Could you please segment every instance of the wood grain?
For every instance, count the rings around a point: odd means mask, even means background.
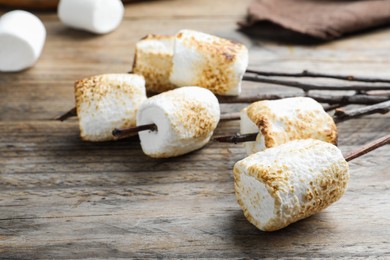
[[[232,166],[246,155],[242,145],[210,143],[203,149],[181,157],[163,160],[151,159],[142,154],[138,138],[104,143],[87,143],[80,141],[77,122],[74,118],[63,123],[51,120],[74,105],[73,81],[94,74],[112,72],[127,72],[131,66],[135,42],[147,33],[173,33],[182,28],[192,28],[242,41],[250,47],[250,67],[291,72],[305,69],[366,76],[387,76],[390,63],[386,55],[390,47],[390,30],[382,29],[320,45],[280,43],[254,35],[250,38],[243,34],[235,31],[237,20],[243,17],[248,1],[173,0],[140,2],[126,6],[126,17],[117,31],[104,36],[97,36],[65,28],[52,13],[37,13],[47,28],[48,36],[43,55],[34,68],[20,73],[0,73],[0,184],[0,258],[8,259],[55,258],[175,258],[238,258],[287,257],[320,258],[357,257],[390,258],[390,203],[390,146],[385,146],[350,163],[351,175],[348,191],[342,199],[321,213],[276,232],[268,233],[259,231],[246,220],[235,199],[233,187]],[[389,133],[390,114],[368,116],[339,124],[339,146],[343,153]],[[244,94],[257,93],[291,93],[289,89],[264,84],[244,83]],[[216,130],[216,135],[235,133],[239,128],[239,122],[222,122]],[[222,105],[222,112],[238,112],[246,104]],[[334,82],[328,80],[314,82]]]

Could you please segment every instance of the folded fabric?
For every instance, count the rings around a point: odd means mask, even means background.
[[[240,22],[241,27],[255,26],[259,21],[269,21],[290,30],[322,39],[327,40],[339,37],[345,34],[390,23],[390,1],[386,0],[364,0],[360,1],[342,0],[255,0],[249,5],[248,15],[246,21]]]

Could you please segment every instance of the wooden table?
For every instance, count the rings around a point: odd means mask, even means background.
[[[304,69],[371,76],[389,76],[390,60],[390,29],[380,29],[324,44],[310,44],[277,42],[268,37],[248,37],[236,31],[236,21],[244,17],[249,0],[173,0],[169,1],[148,1],[127,5],[125,19],[116,31],[108,35],[98,36],[65,28],[58,20],[55,13],[37,13],[47,28],[47,41],[41,58],[34,68],[20,73],[0,73],[0,258],[82,258],[157,257],[180,258],[221,257],[225,258],[296,257],[390,257],[390,180],[390,146],[383,147],[352,162],[349,189],[342,199],[321,213],[276,232],[268,233],[259,231],[246,220],[236,201],[233,189],[232,168],[235,162],[245,157],[244,149],[240,145],[211,143],[201,150],[178,158],[159,160],[145,157],[137,140],[127,140],[103,143],[85,143],[80,141],[77,121],[55,122],[53,118],[74,106],[73,81],[87,76],[111,72],[128,72],[131,68],[135,43],[147,33],[172,34],[183,28],[191,28],[241,41],[250,47],[250,67],[290,72]],[[389,115],[373,115],[339,124],[339,144],[342,151],[347,152],[390,131]],[[244,83],[244,94],[256,93],[276,93],[298,91],[265,84]],[[217,134],[235,133],[239,127],[239,122],[225,122],[216,130]],[[246,105],[221,105],[224,112],[237,111]]]

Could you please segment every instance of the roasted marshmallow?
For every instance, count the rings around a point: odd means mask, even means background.
[[[310,98],[302,97],[296,97],[270,101],[262,101],[256,102],[243,109],[240,114],[241,117],[240,126],[242,134],[259,132],[255,142],[246,142],[244,145],[248,155],[261,151],[267,148],[274,147],[292,140],[301,139],[316,139],[335,144],[337,143],[337,129],[333,119],[326,113],[321,105],[316,101]]]
[[[204,146],[209,140],[220,119],[220,110],[218,101],[212,92],[206,89],[198,87],[184,87],[168,91],[152,97],[145,101],[141,106],[137,115],[137,125],[155,124],[157,127],[157,131],[143,131],[139,133],[142,149],[146,155],[157,158],[164,158],[178,156],[198,149]]]
[[[183,86],[194,85],[209,89],[215,94],[224,95],[239,95],[241,90],[241,81],[248,64],[248,50],[244,45],[214,36],[199,32],[190,30],[182,30],[175,37],[173,61],[173,66],[169,81],[178,86]]]
[[[77,114],[79,119],[80,133],[82,140],[89,141],[107,141],[117,139],[112,135],[112,131],[116,128],[122,129],[136,126],[136,114],[140,106],[146,99],[145,82],[142,76],[131,74],[104,74],[80,80],[75,83],[75,94]]]
[[[236,163],[234,167],[235,192],[238,201],[247,219],[260,230],[267,231],[274,231],[285,227],[292,223],[317,213],[324,209],[342,197],[346,190],[349,177],[349,169],[348,164],[337,147],[329,143],[312,139],[293,141],[252,155]]]
[[[7,72],[16,72],[30,67],[35,64],[39,58],[45,42],[46,34],[45,28],[41,21],[34,15],[28,12],[18,10],[16,11],[12,11],[5,14],[0,18],[0,71]]]
[[[174,41],[174,36],[152,35],[148,35],[137,43],[136,46],[133,68],[133,73],[139,74],[144,76],[146,83],[146,89],[151,92],[160,93],[168,90],[175,89],[174,85],[170,83],[169,76],[171,72],[172,68],[173,47]]]
[[[112,31],[120,25],[124,14],[124,8],[123,3],[119,0],[60,0],[58,8],[58,15],[60,20],[66,25],[73,28],[85,30],[97,34],[104,34]]]

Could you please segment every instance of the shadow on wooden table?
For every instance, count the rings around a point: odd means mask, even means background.
[[[242,252],[249,253],[259,253],[260,250],[269,251],[278,252],[279,250],[288,251],[291,247],[291,251],[299,252],[299,247],[303,249],[308,245],[315,246],[316,241],[322,241],[330,237],[334,230],[335,226],[331,216],[325,212],[320,213],[292,224],[285,228],[274,232],[264,232],[259,230],[246,219],[242,212],[236,211],[231,217],[231,230],[233,239],[236,246],[241,248]]]

